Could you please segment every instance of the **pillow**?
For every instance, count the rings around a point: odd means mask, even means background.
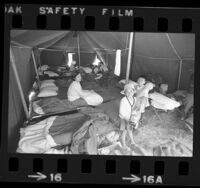
[[[56,81],[52,79],[48,79],[50,80],[44,80],[40,82],[42,83],[54,83]]]
[[[45,87],[56,87],[55,83],[42,83],[40,87],[40,89],[41,89]]]
[[[149,95],[150,99],[152,99],[152,103],[151,103],[155,108],[159,108],[165,110],[173,110],[174,108],[178,108],[180,105],[180,103],[175,100],[169,98],[159,93],[155,92],[150,94]]]
[[[81,67],[85,73],[89,74],[92,73],[92,69],[88,67]]]
[[[41,115],[45,113],[44,112],[42,108],[37,104],[38,102],[39,101],[35,101],[34,103],[33,101],[33,111],[36,113]]]
[[[41,90],[40,91],[46,90],[50,90],[57,91],[59,90],[57,86],[55,86],[51,85],[53,86],[48,86],[40,88]]]
[[[122,84],[126,84],[126,79],[123,79],[118,82],[118,83]],[[137,82],[130,80],[128,80],[128,85],[129,83],[138,84]]]
[[[54,90],[42,90],[38,95],[38,97],[45,97],[56,96],[59,94]]]
[[[51,71],[45,71],[44,74],[48,74],[49,77],[57,77],[60,76],[56,73]]]
[[[50,67],[47,65],[43,65],[40,67],[41,71],[45,71]]]

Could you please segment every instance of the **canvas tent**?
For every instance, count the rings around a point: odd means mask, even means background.
[[[124,32],[89,32],[59,31],[18,30],[11,30],[11,46],[13,57],[19,77],[27,105],[28,103],[28,93],[32,85],[36,75],[35,66],[39,66],[45,64],[52,66],[65,64],[68,60],[67,53],[71,52],[75,53],[74,58],[78,65],[85,66],[92,63],[96,55],[112,70],[114,70],[115,66],[116,50],[121,49],[121,71],[120,78],[126,78],[128,56],[130,45],[130,33]],[[190,75],[193,73],[194,67],[195,38],[193,34],[142,33],[133,33],[133,42],[131,47],[130,79],[135,80],[140,75],[144,75],[149,72],[161,74],[169,85],[171,91],[175,91],[179,85],[179,89],[187,89],[189,82]],[[9,131],[8,140],[16,138],[16,133],[23,122],[25,118],[24,112],[13,71],[14,70],[10,69],[9,100]],[[14,145],[10,144],[10,150],[13,150]],[[34,57],[36,65],[34,63]]]

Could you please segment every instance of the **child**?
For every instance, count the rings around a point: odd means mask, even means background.
[[[138,77],[137,81],[138,87],[137,85],[137,90],[139,90],[143,88],[146,82],[146,78],[143,76],[139,76],[141,77]]]
[[[136,96],[138,98],[140,98],[141,104],[140,108],[140,112],[143,113],[145,112],[145,108],[149,106],[150,106],[149,101],[149,93],[155,86],[153,83],[149,82],[147,82],[141,89],[137,91]]]
[[[124,86],[125,97],[121,98],[119,112],[119,116],[121,120],[121,124],[120,128],[123,132],[122,137],[122,142],[125,148],[128,149],[130,149],[126,146],[126,142],[125,141],[127,132],[131,140],[131,143],[134,144],[133,135],[133,129],[137,129],[138,127],[139,121],[141,116],[139,104],[136,98],[134,95],[136,92],[135,87],[131,87],[130,83]]]
[[[78,104],[80,103],[81,105],[85,103],[89,105],[95,106],[99,105],[103,102],[103,98],[98,94],[95,91],[91,90],[83,90],[81,85],[80,83],[82,79],[80,72],[77,71],[75,75],[74,76],[74,80],[70,85],[68,89],[68,94],[67,92],[68,98],[68,100],[72,102],[74,104],[79,106]]]
[[[168,91],[168,84],[160,84],[159,87],[159,93],[160,93],[166,96]]]

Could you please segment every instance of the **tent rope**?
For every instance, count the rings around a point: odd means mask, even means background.
[[[33,51],[33,49],[31,53],[32,57],[34,66],[37,80],[38,80],[39,83],[40,80],[39,75],[36,62],[35,56]],[[41,65],[40,64],[40,66],[41,66]]]
[[[168,33],[166,33],[166,35],[171,46],[174,52],[179,59],[180,61],[179,71],[178,80],[177,87],[178,91],[180,87],[181,74],[182,70],[182,65],[183,61],[179,54],[178,53],[172,42],[170,37]]]
[[[136,56],[142,57],[150,59],[154,59],[165,60],[178,60],[180,59],[174,58],[165,58],[155,57],[147,56],[139,54],[133,54]]]
[[[182,59],[178,53],[172,42],[170,37],[168,33],[166,33],[166,35],[170,44],[170,45],[172,48],[174,52],[180,61],[182,60]]]

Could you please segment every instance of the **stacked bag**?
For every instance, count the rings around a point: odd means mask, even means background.
[[[42,65],[42,66],[38,68],[38,73],[40,76],[43,75],[48,75],[50,77],[57,77],[60,75],[54,72],[49,70],[51,68],[47,65]]]
[[[44,97],[57,96],[58,94],[58,88],[55,83],[55,80],[51,79],[53,80],[47,80],[41,81],[39,88],[39,90],[40,92],[39,91],[38,97]]]

